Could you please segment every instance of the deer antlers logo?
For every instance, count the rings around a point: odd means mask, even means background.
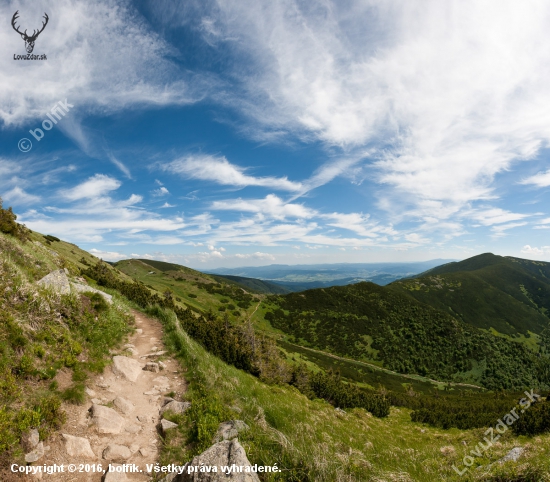
[[[28,35],[26,29],[23,33],[19,30],[16,24],[18,17],[19,12],[17,10],[12,17],[11,24],[14,30],[19,33],[25,42],[25,47],[28,54],[32,53],[34,48],[35,42],[37,38],[47,25],[49,19],[48,15],[44,12],[44,20],[42,27],[38,30],[34,30],[32,35]]]

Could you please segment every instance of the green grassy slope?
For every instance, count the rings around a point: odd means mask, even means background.
[[[184,415],[172,417],[180,426],[167,437],[162,447],[161,464],[180,463],[198,453],[208,445],[220,422],[233,418],[244,420],[251,428],[238,436],[252,464],[277,465],[281,472],[277,474],[262,474],[262,482],[286,481],[291,482],[380,482],[384,481],[427,482],[438,480],[470,482],[475,481],[496,482],[531,481],[544,482],[550,480],[549,434],[531,438],[515,437],[508,431],[500,439],[498,443],[475,459],[470,470],[459,476],[452,467],[464,469],[463,458],[483,440],[485,429],[467,430],[431,428],[411,421],[410,410],[403,408],[393,408],[387,418],[375,418],[362,409],[339,411],[322,400],[310,400],[290,386],[270,386],[212,356],[186,335],[173,315],[162,316],[166,329],[166,342],[179,357],[189,382],[185,397],[193,403],[193,408]],[[526,450],[519,463],[510,462],[502,465],[495,462],[516,446],[525,446]]]
[[[220,275],[210,274],[211,277],[219,282],[225,282],[234,283],[244,288],[257,293],[270,294],[285,294],[293,291],[279,284],[267,281],[252,278],[228,275]]]
[[[0,233],[0,479],[4,480],[2,472],[8,460],[21,462],[23,452],[19,442],[22,433],[31,428],[38,428],[42,439],[46,439],[52,431],[58,429],[65,419],[62,402],[82,403],[84,399],[84,383],[91,372],[101,372],[111,359],[110,350],[120,343],[132,329],[133,323],[125,300],[113,291],[114,305],[108,305],[99,294],[87,293],[63,295],[37,285],[37,281],[52,271],[63,268],[67,269],[70,279],[80,275],[80,268],[98,260],[75,246],[52,237],[47,238],[37,233],[30,233],[30,239],[23,242],[12,236]]]
[[[514,336],[531,333],[540,334],[548,328],[550,320],[546,314],[550,312],[550,263],[546,263],[498,256],[487,253],[459,262],[451,263],[435,268],[412,279],[397,281],[388,286],[393,290],[411,295],[416,299],[435,308],[445,311],[473,326],[486,329],[494,329],[500,333]]]

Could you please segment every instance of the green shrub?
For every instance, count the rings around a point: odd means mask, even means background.
[[[61,398],[66,401],[73,404],[80,405],[84,403],[86,399],[85,392],[85,384],[78,383],[64,390],[61,394]]]

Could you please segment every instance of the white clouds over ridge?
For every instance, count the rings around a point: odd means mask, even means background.
[[[548,82],[550,75],[550,3],[542,1],[522,2],[447,2],[361,1],[320,3],[218,0],[208,17],[213,26],[208,32],[209,40],[231,38],[228,46],[253,60],[257,68],[235,73],[242,81],[246,94],[232,102],[266,129],[281,129],[298,131],[349,151],[359,147],[377,145],[369,160],[378,180],[396,195],[410,194],[415,205],[436,218],[448,218],[459,212],[469,202],[494,199],[492,184],[495,175],[511,167],[513,162],[533,158],[550,140],[550,88]],[[435,207],[429,205],[433,200],[444,204]]]

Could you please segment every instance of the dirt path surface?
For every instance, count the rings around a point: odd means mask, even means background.
[[[98,482],[104,479],[104,472],[94,472],[93,465],[101,464],[105,470],[110,464],[135,464],[141,472],[120,474],[112,473],[105,477],[107,482],[152,480],[150,475],[146,473],[146,464],[153,464],[157,461],[160,439],[157,430],[161,417],[159,411],[164,401],[164,395],[171,391],[177,394],[175,398],[179,399],[185,390],[185,383],[176,361],[162,354],[152,355],[158,351],[163,352],[162,337],[162,327],[158,321],[134,311],[137,333],[130,337],[127,351],[122,346],[118,355],[124,355],[128,358],[113,357],[114,363],[103,374],[87,381],[87,402],[82,406],[66,405],[67,421],[60,431],[46,441],[46,455],[34,465],[64,465],[65,473],[28,477],[32,480],[83,482]],[[161,361],[167,366],[158,372],[143,370],[146,363]],[[77,472],[68,473],[68,464],[76,464]]]

